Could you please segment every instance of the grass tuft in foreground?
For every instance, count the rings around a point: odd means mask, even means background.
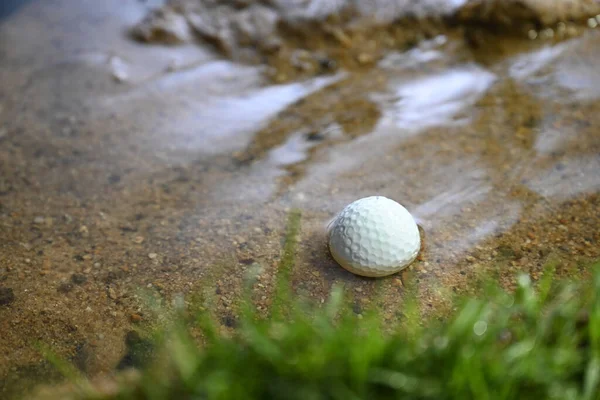
[[[268,320],[257,317],[251,306],[243,307],[240,325],[234,338],[218,335],[217,323],[203,314],[197,316],[207,343],[200,348],[188,335],[186,324],[181,323],[165,334],[162,349],[154,363],[137,378],[107,392],[84,384],[79,399],[149,399],[293,399],[304,400],[337,399],[461,399],[600,399],[600,270],[600,264],[594,266],[594,280],[586,282],[554,282],[551,267],[535,286],[527,276],[520,276],[517,290],[510,294],[490,285],[485,291],[485,298],[460,300],[457,313],[443,322],[418,320],[418,312],[407,312],[398,329],[391,334],[384,334],[377,310],[373,310],[360,320],[343,302],[341,288],[335,288],[323,308],[315,308],[291,299],[288,270],[292,268],[300,220],[299,214],[291,214],[284,250],[277,306],[281,312],[273,312]]]

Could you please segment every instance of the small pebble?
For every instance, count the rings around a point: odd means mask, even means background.
[[[15,300],[15,296],[13,290],[10,288],[0,288],[0,306],[3,306],[11,304]]]
[[[148,256],[151,259],[156,259],[158,255],[155,253],[149,253]]]
[[[115,80],[115,81],[120,83],[128,80],[129,76],[127,69],[127,64],[119,57],[114,56],[110,58],[109,62],[111,70],[111,74]]]
[[[550,28],[548,28],[543,31],[543,35],[547,38],[553,38],[554,36],[554,30]]]
[[[373,62],[374,61],[374,57],[372,55],[365,53],[360,53],[358,57],[358,62],[361,64],[368,64]]]
[[[142,321],[144,319],[138,314],[134,313],[130,315],[130,318],[131,322],[137,323]]]
[[[566,34],[571,37],[576,36],[578,33],[578,29],[573,26],[568,26],[567,29]]]
[[[73,288],[73,284],[65,282],[65,283],[60,284],[57,289],[58,292],[61,293],[66,293],[70,292]]]
[[[323,133],[316,131],[314,131],[307,134],[306,139],[309,141],[321,141],[325,139],[325,135]]]
[[[534,30],[529,30],[528,32],[528,36],[530,40],[535,40],[538,36],[538,32]]]

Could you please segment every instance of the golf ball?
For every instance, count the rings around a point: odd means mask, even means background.
[[[329,249],[334,259],[345,269],[355,274],[368,277],[380,277],[393,274],[405,268],[416,258],[420,248],[420,234],[416,223],[411,215],[403,206],[388,198],[381,196],[372,196],[355,201],[344,208],[331,223],[329,227]]]

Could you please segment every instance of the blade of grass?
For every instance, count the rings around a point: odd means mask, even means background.
[[[71,363],[62,358],[55,353],[49,346],[42,342],[37,342],[34,346],[42,355],[45,359],[49,361],[61,374],[69,380],[73,382],[79,382],[84,379],[84,375]]]
[[[295,264],[296,250],[301,221],[301,212],[295,208],[288,215],[284,246],[283,248],[281,261],[277,273],[274,299],[272,309],[272,317],[277,320],[283,318],[286,311],[288,311],[292,301],[291,289],[290,285],[291,281],[291,271]]]

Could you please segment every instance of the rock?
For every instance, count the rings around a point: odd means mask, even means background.
[[[87,227],[88,226],[82,225],[79,229],[79,233],[84,237],[88,237],[89,235],[89,231]],[[84,257],[85,259],[85,256]]]
[[[138,39],[147,42],[155,42],[167,44],[175,44],[185,42],[190,39],[190,29],[185,17],[170,7],[165,7],[154,10],[149,14],[138,24],[132,30],[132,35]]]
[[[142,322],[143,318],[141,315],[134,313],[130,315],[130,318],[131,322],[136,323]]]
[[[562,21],[584,21],[593,16],[600,14],[600,3],[596,0],[474,0],[468,0],[464,6],[459,9],[455,16],[457,22],[470,22],[508,26],[520,26],[527,22],[543,26],[550,26]]]
[[[71,283],[66,282],[62,283],[58,286],[57,291],[60,293],[66,293],[70,292],[73,288],[74,287],[72,283]]]
[[[235,317],[234,318],[231,314],[227,314],[221,317],[221,323],[226,326],[231,328],[235,328],[237,325],[237,321]]]
[[[214,44],[226,54],[232,55],[238,48],[252,46],[264,51],[272,51],[278,49],[280,42],[275,33],[279,17],[273,9],[257,4],[245,8],[239,9],[226,5],[219,4],[215,6],[202,5],[202,1],[197,4],[188,4],[184,13],[191,27],[195,32],[206,40]]]
[[[88,278],[85,275],[76,273],[71,275],[71,282],[75,284],[80,285],[86,282]]]
[[[596,0],[464,0],[458,1],[436,0],[374,0],[370,1],[348,0],[331,1],[327,0],[292,1],[286,0],[257,1],[171,0],[161,8],[151,11],[133,30],[134,36],[143,41],[165,43],[189,42],[194,34],[213,44],[226,55],[235,59],[260,60],[262,56],[286,49],[286,38],[291,34],[285,30],[297,31],[306,28],[328,33],[346,47],[361,46],[362,42],[353,43],[353,39],[345,33],[349,29],[383,26],[405,20],[412,20],[433,21],[440,26],[442,20],[448,19],[453,23],[487,26],[500,25],[523,29],[537,36],[536,29],[550,26],[563,21],[577,21],[595,26],[597,21],[588,19],[600,13],[600,2]],[[374,63],[378,58],[368,52],[361,52],[357,57],[358,63],[362,65]],[[316,62],[315,66],[321,65],[323,70],[331,69],[336,61],[325,59],[324,63]],[[296,51],[311,52],[318,49],[301,45]],[[286,81],[285,74],[277,73],[272,76],[279,82]],[[314,69],[311,63],[301,62],[300,69]],[[353,14],[356,18],[346,18]]]
[[[306,135],[306,136],[307,141],[314,141],[316,142],[324,140],[326,137],[323,133],[316,131],[312,131]]]
[[[361,64],[370,64],[374,63],[375,59],[376,58],[372,55],[367,53],[360,53],[357,57],[358,62]]]
[[[134,243],[139,244],[144,243],[142,242],[146,239],[145,238],[141,236],[137,236],[132,239],[132,240]]]
[[[129,331],[125,337],[125,342],[127,349],[125,354],[116,367],[117,370],[122,370],[130,368],[140,368],[146,366],[152,359],[154,346],[149,340],[142,338],[136,331]]]
[[[0,306],[5,306],[9,305],[14,302],[15,298],[14,291],[10,288],[0,288]]]

